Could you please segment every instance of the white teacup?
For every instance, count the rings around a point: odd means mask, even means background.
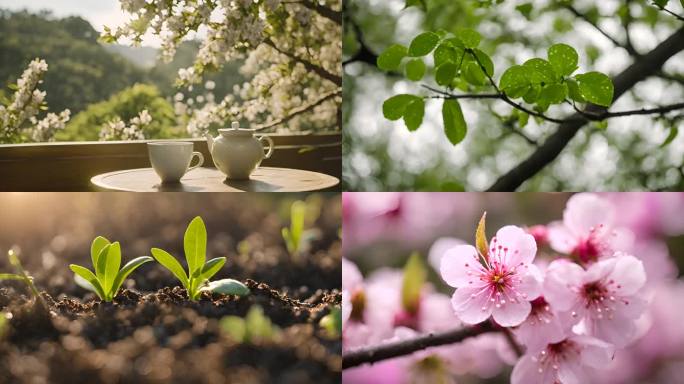
[[[179,182],[181,178],[186,172],[202,165],[204,161],[203,155],[199,152],[193,152],[193,143],[189,142],[180,142],[170,141],[168,142],[152,142],[147,144],[150,161],[153,168],[163,182]],[[198,164],[190,166],[193,156],[198,156]]]

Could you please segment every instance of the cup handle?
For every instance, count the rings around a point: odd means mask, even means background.
[[[195,165],[189,167],[188,170],[189,171],[196,168],[201,166],[204,162],[204,158],[201,152],[193,152],[192,154],[190,164],[192,161],[192,157],[197,156],[198,158],[198,163]]]
[[[257,137],[258,141],[266,140],[268,144],[268,149],[264,156],[264,159],[268,159],[272,155],[274,147],[274,143],[272,139],[268,136],[267,137],[266,135]]]

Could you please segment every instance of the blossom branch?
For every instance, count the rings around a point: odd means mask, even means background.
[[[267,129],[286,122],[290,120],[296,116],[310,111],[320,104],[337,96],[342,96],[342,89],[338,89],[334,91],[327,94],[322,97],[311,103],[298,108],[294,109],[286,116],[282,118],[275,121],[258,126],[255,130],[262,130]]]
[[[309,0],[301,0],[299,3],[303,6],[314,11],[320,15],[338,24],[338,25],[342,25],[342,12],[333,9],[325,6],[313,1]]]
[[[526,159],[502,176],[490,187],[487,191],[512,191],[516,189],[524,182],[536,174],[556,158],[578,131],[589,121],[577,112],[573,119],[561,124],[555,132],[536,150]],[[622,72],[613,78],[614,88],[614,101],[637,83],[657,73],[670,58],[684,49],[684,28],[681,28],[648,53],[640,57]],[[595,113],[605,113],[605,109],[591,104],[586,112]]]
[[[343,369],[350,368],[367,363],[374,363],[383,360],[410,354],[428,348],[448,344],[456,343],[475,336],[485,333],[498,331],[491,323],[487,322],[470,328],[462,328],[436,333],[431,333],[411,339],[398,341],[365,348],[356,349],[343,355],[343,361],[342,365]]]
[[[319,76],[332,82],[339,86],[343,85],[342,84],[342,79],[341,77],[331,73],[321,66],[315,64],[305,59],[299,57],[291,53],[281,49],[270,39],[265,39],[264,43],[268,45],[275,50],[280,53],[288,57],[292,60],[301,63],[307,70],[315,72]]]

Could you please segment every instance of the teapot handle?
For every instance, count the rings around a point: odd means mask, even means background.
[[[266,140],[268,144],[268,149],[267,151],[264,155],[264,159],[268,159],[272,155],[274,147],[274,143],[272,139],[268,136],[264,135],[265,136],[258,136],[257,139],[261,142],[262,140]]]

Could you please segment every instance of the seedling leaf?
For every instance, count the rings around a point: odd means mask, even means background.
[[[102,281],[102,287],[106,293],[109,293],[112,291],[113,285],[119,271],[120,266],[121,262],[121,252],[120,245],[117,241],[111,244],[106,255],[106,264],[104,276],[104,281]],[[107,295],[109,298],[109,294]]]
[[[105,297],[104,291],[96,276],[92,272],[86,268],[75,264],[71,264],[70,269],[76,274],[80,276],[93,286],[97,295],[104,301]]]
[[[101,236],[97,236],[93,241],[91,245],[91,254],[92,264],[96,269],[98,265],[98,260],[100,253],[104,247],[110,244],[109,240]]]
[[[114,297],[121,286],[126,277],[131,273],[137,268],[142,265],[153,260],[153,258],[146,256],[142,256],[134,259],[130,261],[119,271],[114,280],[112,287],[109,292],[109,297],[112,298]]]
[[[201,217],[197,216],[191,221],[186,230],[184,237],[184,249],[189,271],[188,271],[191,276],[195,271],[203,266],[205,262],[206,255],[207,233],[205,225]]]
[[[94,266],[96,276],[99,281],[104,281],[105,279],[106,263],[107,259],[106,255],[107,255],[112,244],[107,244],[100,250],[99,254],[96,258],[97,262]]]
[[[24,279],[20,276],[15,274],[3,273],[1,274],[0,275],[0,280],[22,280]]]
[[[220,258],[215,258],[207,262],[198,272],[196,278],[202,282],[210,279],[223,267],[226,261],[226,257],[218,257]]]
[[[180,263],[171,255],[167,252],[161,249],[157,248],[152,248],[151,251],[152,255],[157,261],[174,274],[182,284],[184,288],[188,289],[188,277],[186,273]]]
[[[250,292],[249,288],[242,283],[236,280],[232,279],[223,279],[215,281],[209,283],[200,289],[202,291],[208,291],[216,293],[224,294],[228,294],[240,296],[247,296]]]

